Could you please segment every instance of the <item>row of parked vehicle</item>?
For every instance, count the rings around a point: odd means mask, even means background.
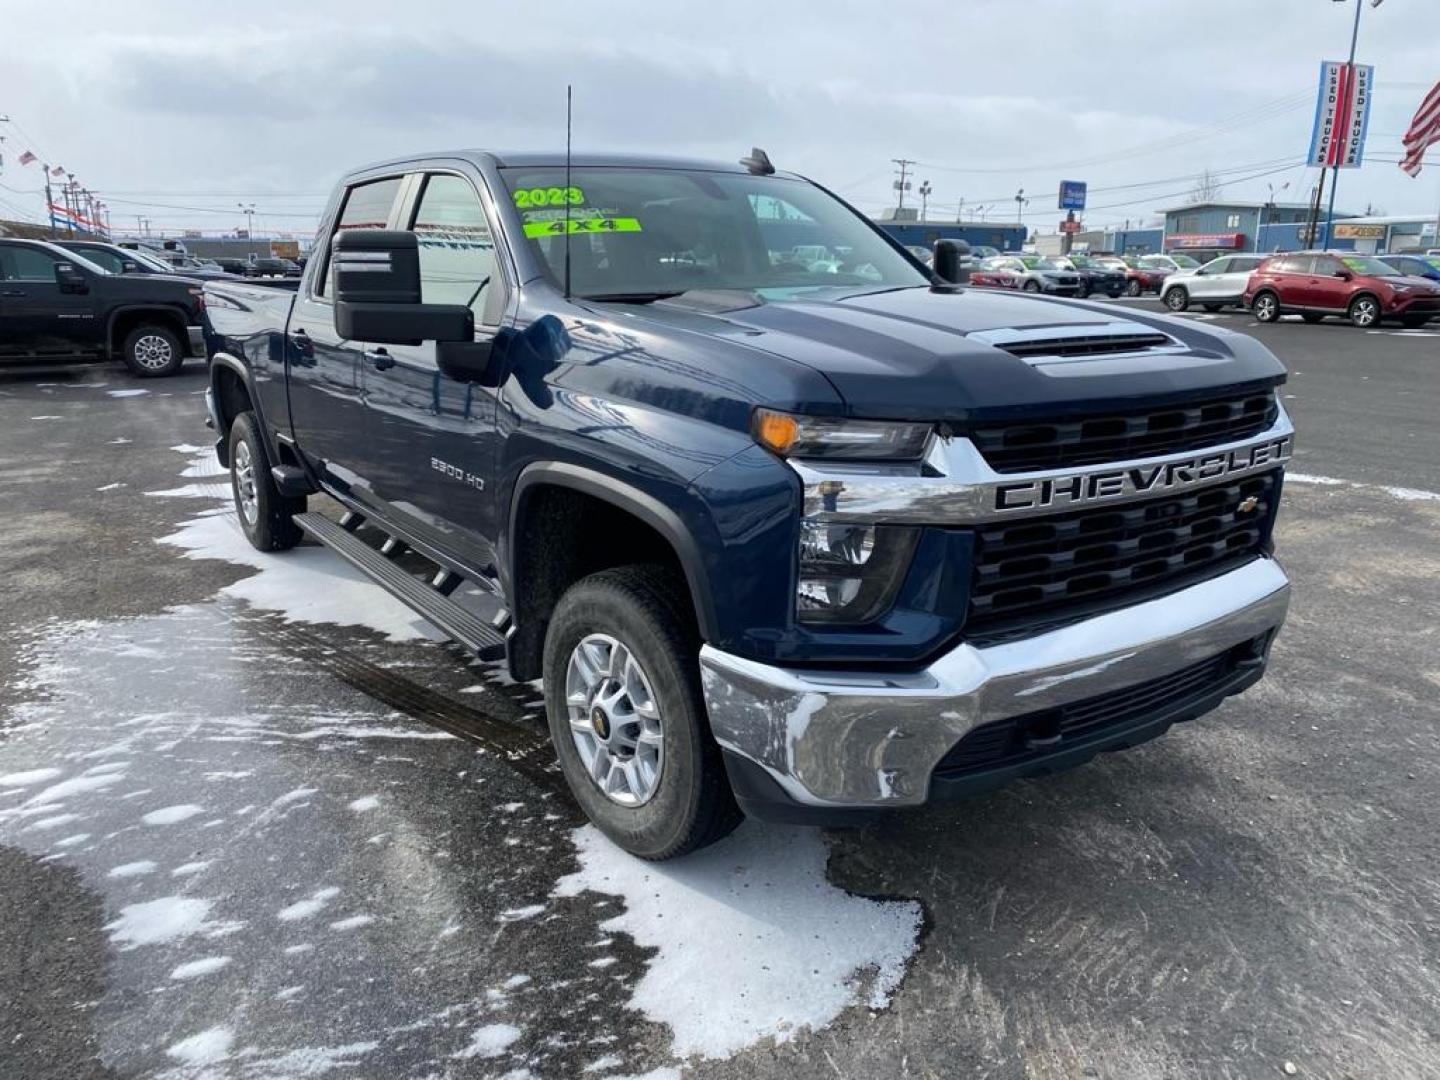
[[[1184,312],[1194,304],[1212,312],[1236,306],[1250,310],[1260,322],[1272,322],[1291,312],[1314,324],[1329,316],[1341,316],[1362,329],[1389,320],[1413,329],[1440,315],[1440,255],[1405,254],[1373,256],[1351,252],[1303,251],[1267,255],[1256,253],[1223,256],[1202,264],[1183,254],[1133,256],[1076,254],[1051,257],[1028,254],[1000,254],[981,259],[970,275],[970,285],[1085,298],[1097,294],[1135,297],[1154,292],[1171,311]]]

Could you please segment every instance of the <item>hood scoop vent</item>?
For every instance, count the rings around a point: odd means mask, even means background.
[[[1152,355],[1158,352],[1178,352],[1184,349],[1177,340],[1162,332],[1127,320],[1093,324],[1040,326],[1022,329],[1005,328],[971,333],[968,338],[990,344],[1032,364],[1045,364],[1108,357],[1136,355]]]

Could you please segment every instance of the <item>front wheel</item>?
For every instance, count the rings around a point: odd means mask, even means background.
[[[547,630],[544,651],[544,686],[550,732],[567,785],[591,822],[620,847],[639,858],[660,861],[684,855],[726,836],[741,820],[704,708],[697,657],[700,645],[684,584],[675,573],[659,566],[639,565],[601,571],[577,582],[559,600]]]
[[[1275,323],[1280,317],[1280,308],[1277,295],[1268,291],[1257,294],[1252,303],[1252,313],[1259,323]]]
[[[229,441],[229,455],[232,495],[242,530],[252,546],[263,552],[286,550],[298,544],[303,534],[293,517],[305,511],[306,499],[283,496],[273,480],[263,439],[254,413],[246,411],[237,416],[232,425]]]
[[[1026,281],[1022,287],[1024,292],[1037,293],[1041,291],[1041,287],[1038,282],[1032,280],[1030,281]]]
[[[1179,286],[1171,288],[1164,293],[1163,300],[1168,309],[1174,312],[1185,312],[1189,306],[1189,299],[1187,290]]]
[[[136,328],[127,335],[122,347],[122,357],[129,370],[138,377],[147,378],[175,375],[183,365],[184,355],[180,340],[174,332],[164,326],[148,324]]]
[[[1362,295],[1355,298],[1348,307],[1348,315],[1350,322],[1357,328],[1369,328],[1378,322],[1380,314],[1379,302],[1374,297],[1367,295]]]
[[[1137,297],[1141,296],[1143,289],[1139,279],[1130,279],[1127,283],[1125,291],[1127,296],[1132,297]]]

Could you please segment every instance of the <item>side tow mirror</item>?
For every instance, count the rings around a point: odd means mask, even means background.
[[[466,343],[474,341],[474,315],[467,305],[422,303],[417,236],[408,230],[341,230],[334,238],[331,259],[333,273],[336,329],[342,339],[391,344],[419,344],[425,341]]]
[[[943,282],[955,284],[966,284],[970,279],[970,246],[966,241],[958,239],[940,239],[934,243],[933,268],[936,277]]]
[[[140,267],[137,262],[130,260],[124,260],[121,264],[121,274],[132,274],[140,272]]]
[[[83,294],[89,292],[89,285],[87,277],[73,264],[66,262],[57,262],[54,267],[54,276],[60,292],[64,294]]]

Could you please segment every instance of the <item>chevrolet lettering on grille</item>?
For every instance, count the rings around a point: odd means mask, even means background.
[[[1292,437],[1287,435],[1267,442],[1226,452],[1204,454],[1188,460],[1000,484],[994,487],[994,508],[997,513],[1050,507],[1087,505],[1106,500],[1131,498],[1148,493],[1182,489],[1287,461],[1291,455]]]

